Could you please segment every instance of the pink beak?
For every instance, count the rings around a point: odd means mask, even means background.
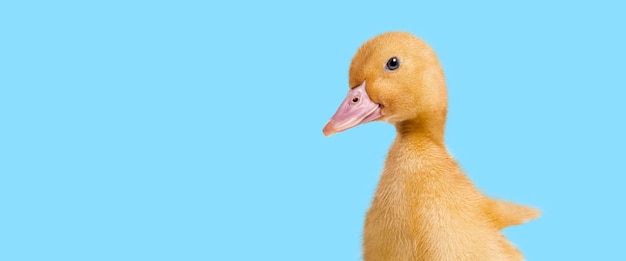
[[[369,97],[365,89],[366,83],[364,82],[360,85],[350,90],[336,112],[324,127],[323,132],[325,136],[329,136],[338,132],[372,121],[381,117],[381,112],[380,105],[372,101]]]

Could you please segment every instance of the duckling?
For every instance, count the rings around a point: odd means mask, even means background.
[[[538,217],[541,213],[536,209],[490,198],[482,194],[472,183],[449,153],[444,144],[444,128],[447,110],[447,92],[443,70],[433,50],[422,40],[406,32],[388,32],[372,38],[360,47],[353,58],[349,71],[349,92],[335,113],[324,127],[322,132],[327,136],[372,121],[382,121],[395,125],[396,137],[388,153],[375,195],[366,216],[363,233],[363,260],[368,261],[441,260],[460,261],[523,260],[522,253],[504,237],[500,230],[508,226],[521,224]]]

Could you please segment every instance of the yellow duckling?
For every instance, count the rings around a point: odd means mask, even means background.
[[[400,32],[390,32],[378,36],[366,42],[356,53],[350,66],[349,79],[350,90],[337,111],[323,129],[325,136],[374,120],[387,122],[396,126],[397,134],[388,154],[373,202],[366,216],[363,235],[363,256],[365,261],[444,260],[456,261],[523,260],[523,255],[499,232],[504,227],[520,224],[538,217],[540,213],[535,209],[489,198],[482,194],[472,183],[447,151],[444,144],[444,127],[447,109],[447,93],[443,71],[433,50],[424,42],[411,34]]]

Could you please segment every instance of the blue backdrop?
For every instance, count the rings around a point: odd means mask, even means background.
[[[624,211],[624,114],[626,51],[624,6],[617,1],[493,3],[481,2],[410,1],[342,3],[331,1],[311,3],[184,1],[5,1],[0,4],[0,260],[359,260],[362,225],[388,148],[395,134],[392,126],[374,122],[325,139],[320,131],[347,92],[347,70],[353,54],[364,41],[384,31],[407,30],[428,41],[439,55],[447,77],[450,97],[446,144],[477,186],[489,195],[541,208],[544,216],[530,223],[505,229],[506,235],[524,252],[528,260],[623,260]]]

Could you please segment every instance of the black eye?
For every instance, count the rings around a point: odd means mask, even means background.
[[[386,65],[386,69],[392,71],[398,69],[400,65],[400,62],[398,58],[397,57],[393,57],[388,60]]]

